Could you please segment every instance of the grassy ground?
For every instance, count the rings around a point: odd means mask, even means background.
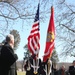
[[[23,71],[24,72],[18,71],[17,70],[17,74],[20,75],[25,75],[25,72]]]

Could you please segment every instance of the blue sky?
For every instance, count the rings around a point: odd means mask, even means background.
[[[29,21],[28,23],[24,22],[24,24],[23,21],[21,19],[17,19],[14,23],[11,29],[14,29],[18,30],[21,38],[21,41],[19,46],[16,52],[18,56],[18,60],[22,60],[24,56],[24,51],[25,51],[23,47],[27,44],[28,40],[27,42],[27,39],[30,33],[32,25],[33,25],[34,21],[34,19]],[[46,17],[49,17],[42,22],[40,19],[40,45],[41,49],[40,47],[40,52],[39,56],[42,60],[42,57],[44,53],[45,45],[46,41],[46,37],[48,25],[49,24],[50,14]],[[58,53],[59,54],[60,54],[61,50],[60,52],[61,46],[59,48],[58,46],[59,43],[57,42],[59,42],[56,37],[55,41],[55,44],[56,50]],[[75,58],[71,57],[67,57],[67,59],[65,59],[65,62],[72,62]],[[64,58],[62,58],[59,56],[59,59],[62,63],[64,60]],[[57,9],[55,9],[55,15],[61,11],[59,10],[58,12]],[[67,0],[69,3],[73,3],[74,0],[70,1],[72,0]],[[35,2],[35,6],[37,7],[37,4],[36,3],[38,2]],[[50,7],[51,5],[52,4],[47,5]],[[37,8],[36,7],[36,10],[34,10],[36,13]],[[6,35],[10,33],[8,32],[7,32]],[[55,6],[54,4],[54,8],[57,8]],[[11,22],[10,24],[12,25]],[[56,28],[56,23],[55,26]],[[50,9],[49,7],[48,9]],[[22,25],[23,24],[23,28]],[[3,37],[2,39],[4,39]],[[55,3],[55,0],[54,1]],[[10,29],[9,28],[9,30],[10,30]],[[60,41],[60,43],[61,43],[61,42]]]
[[[22,29],[22,26],[20,25],[21,23],[20,21],[20,24],[13,25],[15,26],[12,28],[18,30],[21,38],[21,41],[19,46],[16,52],[18,54],[19,60],[22,60],[24,56],[24,52],[25,50],[23,48],[27,43],[28,42],[27,39],[30,33],[31,29],[32,26],[34,22],[33,23],[32,21],[30,26],[28,26],[25,24]],[[48,25],[47,23],[40,23],[40,47],[41,45],[39,57],[42,58],[44,51],[46,38],[46,34]],[[33,19],[33,21],[34,21],[34,20]],[[42,38],[42,36],[43,36],[43,37]]]
[[[16,52],[18,55],[19,59],[17,60],[22,60],[24,56],[24,52],[25,50],[23,48],[26,43],[27,45],[28,40],[27,42],[27,39],[30,33],[32,25],[33,25],[34,20],[31,20],[30,23],[26,24],[28,23],[24,23],[23,29],[21,25],[22,24],[22,20],[19,24],[14,25],[13,29],[14,28],[18,30],[19,30],[20,36],[21,36],[21,40],[20,45]],[[46,41],[46,37],[48,25],[49,24],[50,14],[49,14],[47,19],[43,22],[40,21],[40,48],[41,46],[39,56],[42,60],[42,57],[44,54],[45,45]],[[57,46],[62,43],[62,41],[61,43],[58,39],[57,41],[57,37],[55,40],[55,44],[56,50],[57,51],[60,62],[64,62],[62,61],[67,62],[72,62],[75,58],[73,57],[67,56],[69,57],[65,58],[60,57],[61,50],[62,46]],[[59,13],[60,10],[56,11],[58,10],[55,9],[55,16],[58,12]],[[70,0],[67,0],[71,3],[72,3],[72,1],[70,2]],[[54,4],[54,8],[56,8],[55,6]],[[56,23],[55,26],[56,28]],[[51,5],[50,4],[50,6],[51,6]],[[36,11],[35,10],[35,12],[36,12]],[[29,24],[31,25],[28,25]],[[57,35],[57,34],[56,33],[56,35]],[[64,61],[64,59],[65,59],[65,60]]]
[[[31,29],[32,26],[34,22],[33,21],[35,20],[31,21],[31,22],[27,24],[32,24],[30,26],[26,24],[22,27],[22,25],[21,27],[22,21],[18,21],[13,27],[13,29],[14,29],[18,30],[21,38],[21,41],[19,46],[16,52],[18,56],[18,60],[22,60],[24,56],[24,51],[25,51],[23,47],[27,44],[28,40],[27,42],[27,39],[30,33]],[[40,46],[41,48],[40,49],[39,58],[43,59],[42,58],[43,54],[44,56],[44,52],[46,40],[47,29],[48,27],[49,19],[44,22],[40,22]],[[64,62],[62,61],[67,62],[72,62],[75,58],[73,57],[69,57],[69,55],[66,59],[65,57],[65,61],[63,57],[62,59],[59,54],[62,52],[60,51],[62,47],[60,47],[62,46],[58,47],[58,44],[62,42],[57,43],[59,42],[57,41],[59,40],[55,39],[55,45],[57,53],[58,53],[60,62]],[[49,17],[50,19],[50,16]],[[56,24],[55,23],[55,25],[56,25]]]

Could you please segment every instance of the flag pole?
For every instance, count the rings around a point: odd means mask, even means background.
[[[40,10],[40,0],[39,1],[38,5],[39,4],[38,6],[39,8],[39,12]],[[40,29],[40,16],[39,17],[39,31]],[[40,12],[38,13],[40,14]]]
[[[40,0],[39,0],[38,6],[39,8],[39,12],[40,10]],[[40,16],[39,17],[39,32],[40,30]],[[38,54],[38,59],[39,57],[39,52]],[[40,14],[40,12],[38,13]]]
[[[39,51],[37,56],[38,60],[37,58],[36,68],[36,72],[37,74],[39,63]],[[40,12],[40,0],[39,0],[38,7]],[[39,32],[40,30],[40,16],[39,18]],[[39,48],[39,50],[40,50],[40,49]]]
[[[34,68],[34,73],[37,74],[38,72],[38,70],[39,66],[38,68],[39,64],[39,51],[38,52],[38,54],[36,54],[37,58],[36,56],[37,62],[35,62],[35,59],[34,62],[35,63],[37,63],[33,65],[36,66]],[[40,31],[40,19],[38,14],[39,22],[38,27],[38,31]],[[38,13],[39,15],[39,11],[40,9],[39,10],[40,6],[40,0],[39,0],[38,5]],[[38,50],[40,50],[38,47],[37,50]],[[38,41],[39,41],[39,40],[38,39]]]

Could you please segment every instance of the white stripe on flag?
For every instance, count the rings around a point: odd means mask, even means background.
[[[34,33],[30,33],[30,37],[31,36],[35,34],[39,33],[39,31],[35,31]]]
[[[37,26],[33,27],[32,30],[35,30],[39,28],[38,24]]]
[[[33,39],[33,43],[34,43],[36,48],[39,49],[38,44],[39,43],[35,41],[34,36]],[[38,35],[37,37],[36,35],[36,40],[38,40],[40,39],[37,39]]]
[[[33,38],[30,38],[30,43],[29,41],[30,45],[30,46],[34,54],[38,54],[39,52],[39,50],[36,50],[36,52],[33,46],[32,47],[32,42],[31,42]]]
[[[47,56],[50,52],[50,47],[51,49],[54,44],[54,41],[50,46],[48,50],[49,51],[45,53],[44,56]]]

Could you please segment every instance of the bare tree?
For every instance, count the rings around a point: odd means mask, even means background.
[[[6,32],[10,29],[11,30],[13,26],[16,22],[14,21],[18,20],[18,19],[23,21],[23,25],[25,23],[29,23],[30,19],[34,19],[35,15],[35,11],[37,8],[38,3],[35,1],[37,0],[31,1],[33,0],[0,0],[0,38],[5,36],[6,33],[4,32]],[[35,3],[37,3],[33,5],[33,2]],[[23,26],[22,24],[21,26]]]
[[[59,3],[58,7],[59,6],[61,6],[57,9],[62,10],[61,11],[57,17],[56,18],[56,24],[58,24],[56,28],[57,34],[57,38],[60,39],[60,40],[62,44],[61,43],[62,48],[61,49],[62,53],[61,54],[65,56],[70,56],[68,55],[73,56],[75,56],[75,51],[74,53],[75,49],[75,37],[74,39],[75,35],[75,4],[74,6],[72,2],[72,4],[68,4],[70,3],[65,1],[63,3]],[[61,8],[62,9],[60,9],[60,8]]]
[[[54,5],[55,9],[55,19],[56,33],[57,35],[56,36],[57,40],[61,41],[60,42],[60,46],[62,46],[61,50],[64,51],[61,53],[67,56],[68,55],[75,56],[74,53],[75,47],[74,43],[75,45],[75,38],[74,40],[75,34],[75,6],[73,2],[74,2],[74,0],[68,1],[70,0],[57,0],[59,1],[55,0],[57,1],[51,0],[40,0],[40,17],[43,22],[48,18],[50,13],[50,9],[51,5]],[[39,0],[38,1],[38,2],[35,0],[34,1],[30,0],[0,0],[0,24],[1,22],[0,27],[0,39],[3,36],[5,36],[5,30],[6,32],[9,28],[10,27],[14,24],[12,23],[15,23],[15,20],[19,19],[25,21],[23,22],[28,22],[32,19],[34,19],[36,10],[37,9],[37,5],[39,1]],[[57,41],[56,43],[58,43]]]
[[[45,5],[44,4],[45,8],[48,4],[52,3],[50,4],[54,5],[55,9],[55,17],[54,15],[55,19],[56,33],[56,40],[59,40],[56,42],[56,46],[58,47],[62,47],[60,49],[61,52],[60,55],[63,56],[61,55],[66,56],[74,56],[75,58],[75,37],[74,39],[75,35],[75,7],[74,0],[68,1],[70,0],[57,0],[59,1],[55,0],[57,1],[51,0],[42,0],[42,1]]]

